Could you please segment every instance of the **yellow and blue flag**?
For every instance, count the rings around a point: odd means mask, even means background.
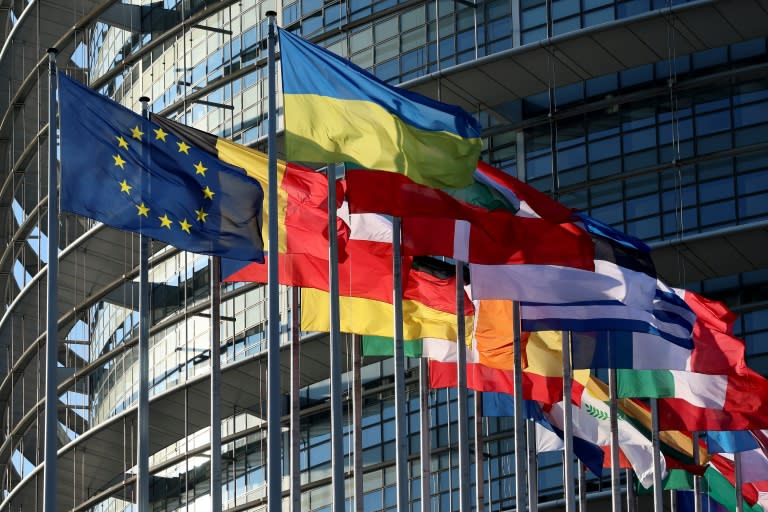
[[[173,133],[69,78],[59,73],[59,94],[61,153],[61,209],[94,219],[115,228],[139,233],[188,251],[250,261],[263,261],[262,218],[263,188],[240,168],[229,164],[188,138]]]
[[[404,175],[415,182],[433,187],[465,187],[473,182],[472,176],[481,151],[480,124],[460,107],[439,102],[415,93],[389,85],[345,59],[280,28],[279,33],[284,102],[286,156],[288,160],[319,163],[347,162],[367,169],[395,172]]]

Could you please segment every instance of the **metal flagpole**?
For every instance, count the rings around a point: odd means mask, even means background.
[[[538,512],[538,461],[536,447],[536,423],[533,419],[527,421],[527,430],[528,472],[528,508],[529,512]]]
[[[587,512],[586,480],[585,469],[584,465],[579,462],[577,463],[579,494],[579,512]]]
[[[618,414],[617,371],[611,360],[612,367],[609,370],[609,415],[611,442],[610,447],[611,469],[611,486],[612,508],[613,512],[621,512],[621,497],[620,476],[619,447],[618,424]],[[609,340],[609,349],[611,344]]]
[[[420,484],[421,506],[420,508],[421,512],[430,512],[431,508],[431,495],[430,476],[431,470],[430,466],[431,460],[431,433],[429,411],[429,399],[428,360],[422,357],[419,361],[419,383],[420,405],[419,421],[420,423],[420,471],[421,477]]]
[[[476,491],[475,510],[481,512],[484,508],[484,494],[483,492],[485,479],[484,476],[484,441],[482,429],[483,424],[482,403],[482,394],[478,391],[474,391],[474,445],[475,455],[474,459],[475,465],[475,487]]]
[[[457,405],[458,424],[459,486],[459,511],[464,512],[470,511],[469,451],[468,446],[469,441],[468,434],[468,409],[467,404],[468,400],[466,366],[466,339],[464,300],[464,275],[462,262],[456,261],[455,265],[456,273],[456,303],[457,325],[457,392],[458,396]]]
[[[149,300],[150,292],[148,280],[149,238],[140,234],[139,242],[140,246],[139,263],[139,321],[138,364],[139,368],[138,383],[137,421],[138,425],[137,454],[137,505],[139,512],[148,512],[149,508]],[[143,95],[140,99],[142,107],[142,114],[144,118],[149,118],[148,106],[149,98]]]
[[[658,403],[656,398],[650,398],[652,421],[652,437],[653,465],[654,483],[653,488],[654,512],[663,512],[663,503],[662,482],[661,467],[659,430]]]
[[[701,512],[702,508],[701,493],[701,478],[697,475],[693,475],[694,497],[694,512]],[[692,432],[693,450],[693,463],[698,466],[700,464],[699,441],[699,432]]]
[[[742,490],[743,480],[741,458],[741,452],[737,451],[734,455],[735,477],[735,484],[736,512],[744,512],[743,488]]]
[[[513,338],[513,380],[514,402],[514,416],[515,474],[515,497],[516,507],[520,510],[524,509],[527,476],[526,471],[526,461],[527,455],[525,445],[526,432],[524,423],[523,400],[522,361],[521,309],[519,302],[515,301],[512,304]]]
[[[221,433],[220,385],[221,379],[221,344],[220,335],[221,315],[220,311],[221,299],[221,266],[220,257],[213,255],[210,259],[211,312],[210,319],[211,341],[210,394],[210,474],[211,509],[215,512],[221,512],[222,508]]]
[[[635,497],[634,480],[632,474],[632,469],[629,468],[625,470],[625,474],[627,494],[627,512],[635,512],[636,508],[635,503]]]
[[[678,508],[677,503],[677,495],[675,490],[671,490],[669,491],[670,497],[670,512],[677,512]]]
[[[267,502],[269,512],[282,512],[281,498],[282,491],[281,450],[280,366],[279,313],[278,234],[278,213],[276,135],[276,95],[275,50],[276,35],[275,24],[276,11],[266,11],[269,25],[268,38],[268,217],[268,332],[267,371],[268,375],[267,424]]]
[[[331,444],[332,488],[332,509],[337,512],[345,512],[344,457],[343,446],[342,401],[342,383],[340,315],[339,293],[338,256],[336,192],[336,164],[328,164],[326,170],[328,189],[328,221],[329,255],[330,329],[329,337],[330,355]]]
[[[291,287],[292,298],[291,313],[291,359],[290,376],[291,380],[290,411],[290,490],[291,512],[301,512],[300,446],[300,318],[299,313],[300,287]]]
[[[44,476],[43,507],[46,512],[56,511],[56,483],[58,438],[57,434],[58,420],[57,364],[58,360],[58,322],[57,299],[58,257],[58,209],[57,150],[57,117],[58,105],[56,100],[57,78],[56,57],[57,49],[48,48],[49,62],[48,151],[48,205],[47,228],[48,232],[47,267],[47,295],[46,356],[45,429],[44,454]]]
[[[562,335],[563,390],[564,410],[564,449],[563,453],[564,475],[564,488],[565,494],[566,512],[575,512],[575,494],[573,488],[574,484],[573,463],[573,428],[571,391],[572,385],[571,354],[571,333],[565,330]]]
[[[362,335],[353,335],[353,385],[352,394],[353,402],[354,428],[353,432],[354,440],[354,455],[353,459],[354,465],[354,508],[355,512],[364,512],[363,501],[363,479],[364,481],[362,453],[363,452],[362,433],[362,409],[363,405],[362,394],[361,368],[362,364],[362,355],[361,351],[362,339]]]
[[[402,272],[401,249],[401,218],[393,217],[392,243],[393,247],[393,302],[394,324],[393,328],[394,340],[394,369],[395,395],[396,477],[397,510],[401,512],[408,510],[408,491],[409,484],[407,462],[407,434],[405,416],[406,405],[404,376],[405,370],[403,336]]]

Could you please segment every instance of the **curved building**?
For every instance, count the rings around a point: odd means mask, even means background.
[[[768,374],[768,188],[768,1],[762,0],[175,0],[0,0],[3,39],[0,58],[0,323],[0,512],[42,510],[45,372],[48,119],[47,47],[57,47],[59,69],[136,111],[141,96],[149,96],[151,111],[241,143],[266,149],[266,11],[276,9],[278,24],[338,53],[389,82],[460,106],[477,115],[484,129],[484,159],[557,198],[653,245],[659,273],[665,280],[725,301],[742,315],[736,331],[746,340],[750,365]],[[138,237],[65,213],[59,222],[58,339],[58,511],[131,511],[136,479],[138,288]],[[151,246],[150,409],[150,498],[152,510],[209,510],[209,259],[155,243]],[[260,285],[229,285],[222,291],[222,479],[225,510],[263,510],[266,498],[266,289]],[[363,471],[360,510],[395,510],[395,425],[391,359],[364,358],[358,378],[348,349],[345,378],[345,453],[358,440]],[[331,458],[327,336],[305,335],[301,344],[301,510],[330,511]],[[429,405],[431,438],[430,510],[448,510],[458,499],[456,390],[418,391],[418,364],[411,361],[407,375],[411,509],[420,509],[419,416],[422,402]],[[482,486],[472,485],[490,511],[515,508],[512,420],[476,417],[485,476]],[[562,505],[562,470],[559,453],[539,456],[539,501],[552,509]],[[292,292],[281,289],[281,342],[286,347],[291,337]],[[598,500],[610,488],[608,478],[589,480],[590,495]],[[283,491],[287,508],[289,479],[286,432],[284,438]],[[283,377],[283,411],[288,415],[288,371]],[[353,427],[352,401],[360,405],[360,423]],[[290,366],[286,348],[282,367]]]

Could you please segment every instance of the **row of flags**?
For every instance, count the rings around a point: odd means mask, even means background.
[[[606,463],[601,450],[609,441],[607,390],[593,370],[618,367],[620,451],[644,487],[653,484],[650,410],[642,399],[658,398],[664,470],[669,484],[675,471],[703,475],[714,501],[730,510],[721,486],[734,483],[732,457],[707,452],[706,446],[736,450],[734,437],[713,435],[714,442],[695,444],[691,432],[737,431],[755,441],[744,458],[746,499],[752,505],[766,502],[768,462],[762,429],[768,429],[768,381],[745,365],[743,342],[732,335],[735,316],[725,305],[685,290],[671,288],[659,279],[646,244],[580,212],[574,212],[503,171],[480,160],[480,126],[464,111],[388,85],[347,61],[280,29],[287,162],[278,162],[278,240],[268,240],[265,216],[268,158],[264,154],[158,116],[141,117],[63,75],[59,74],[62,184],[62,208],[119,228],[142,233],[185,250],[224,257],[225,280],[267,282],[264,251],[277,251],[279,283],[302,288],[301,330],[330,332],[328,193],[326,177],[295,162],[348,163],[345,177],[335,184],[341,331],[363,335],[364,355],[393,354],[393,216],[401,218],[404,346],[407,356],[429,359],[431,387],[456,387],[458,371],[466,371],[468,388],[484,393],[485,414],[508,414],[513,385],[513,322],[520,322],[523,330],[523,397],[529,417],[541,426],[540,449],[554,446],[563,429],[563,409],[572,406],[578,457],[598,475]],[[466,262],[463,333],[458,332],[455,266],[436,261],[435,256]],[[563,397],[562,335],[572,332],[573,385],[571,397]],[[467,368],[457,369],[457,338],[467,340]],[[520,318],[513,317],[513,302],[520,303]],[[699,465],[693,466],[693,450],[700,451]]]

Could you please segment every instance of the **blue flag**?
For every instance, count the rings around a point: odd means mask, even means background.
[[[706,432],[706,442],[710,453],[735,453],[753,450],[759,448],[759,444],[750,431],[743,430],[741,431],[710,431]]]
[[[59,87],[61,174],[61,209],[91,218],[118,229],[137,232],[187,251],[242,260],[263,262],[263,241],[261,235],[263,190],[257,181],[247,176],[243,170],[226,163],[204,148],[165,130],[160,126],[59,73]]]

